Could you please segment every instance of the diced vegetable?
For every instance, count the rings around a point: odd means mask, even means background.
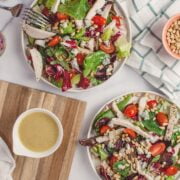
[[[65,14],[60,12],[57,12],[56,15],[59,21],[60,19],[60,21],[63,20],[67,20],[69,18],[68,15]]]
[[[168,124],[168,119],[167,115],[162,112],[158,112],[157,116],[156,114],[156,119],[159,125],[162,126],[167,126]]]
[[[171,138],[172,144],[175,145],[176,145],[178,139],[180,139],[180,130],[175,132],[174,132]]]
[[[118,103],[117,104],[118,107],[122,112],[123,110],[127,105],[132,97],[133,96],[130,95],[126,96],[123,100]]]
[[[57,46],[55,45],[59,44],[60,40],[61,42],[61,37],[59,36],[54,36],[56,37],[52,37],[54,38],[48,42],[48,46],[50,47]]]
[[[106,45],[103,43],[100,44],[100,49],[106,53],[108,54],[112,54],[115,50],[115,46],[111,43],[108,45]]]
[[[166,145],[162,142],[158,143],[157,143],[151,146],[149,150],[151,152],[152,156],[157,156],[161,154],[165,151],[166,147]]]
[[[79,65],[83,65],[84,59],[85,59],[85,55],[81,53],[79,53],[76,55],[77,61],[77,62]]]
[[[120,161],[119,161],[115,163],[114,162],[113,169],[113,170],[120,174],[122,177],[127,177],[130,173],[131,168],[130,164],[126,163],[128,162],[124,160]]]
[[[86,78],[92,71],[96,71],[98,66],[100,65],[105,58],[107,58],[107,54],[105,54],[105,53],[101,51],[97,51],[97,52],[92,53],[87,56],[86,57],[83,64],[84,64],[84,69],[83,73]]]
[[[74,39],[81,40],[87,40],[87,37],[85,37],[85,30],[86,29],[82,28],[81,29],[80,28],[78,32],[76,32],[76,33],[73,37]]]
[[[173,176],[169,176],[164,178],[166,179],[164,180],[175,180],[175,177]]]
[[[160,158],[162,156],[158,155],[154,157],[151,161],[153,164],[153,162],[157,162]]]
[[[164,135],[165,131],[159,127],[157,123],[151,119],[149,120],[143,120],[142,123],[146,129],[155,133],[158,135],[162,135],[160,136]]]
[[[45,4],[45,6],[49,9],[51,9],[55,3],[57,1],[55,0],[44,0]]]
[[[80,82],[80,78],[81,78],[80,74],[75,75],[71,80],[71,83],[74,85],[79,83]]]
[[[66,1],[65,4],[60,4],[59,8],[58,9],[59,12],[64,13],[74,18],[79,20],[84,18],[85,17],[87,12],[89,9],[88,1],[86,0],[69,0],[71,1]]]
[[[100,128],[100,133],[101,135],[105,134],[108,130],[112,130],[111,129],[108,125],[105,125]]]
[[[117,54],[118,58],[124,58],[129,56],[130,54],[131,45],[124,36],[123,37],[119,37],[117,41],[116,40],[115,45],[117,49]]]
[[[99,15],[97,15],[92,18],[93,23],[99,26],[102,26],[106,24],[106,19],[103,17]]]
[[[72,22],[68,22],[66,27],[61,27],[60,29],[60,33],[64,35],[74,33],[75,32],[75,28],[73,27],[73,23]]]
[[[111,37],[113,33],[113,31],[110,27],[109,29],[107,29],[103,32],[102,36],[101,36],[103,41],[107,41],[110,40]]]
[[[103,160],[104,160],[108,158],[108,153],[106,152],[105,151],[102,147],[101,145],[97,145],[96,148],[97,146],[97,153],[102,161]]]
[[[165,174],[168,176],[172,176],[176,174],[177,174],[178,170],[178,168],[174,166],[172,166],[168,167],[165,171]]]
[[[132,129],[126,128],[125,128],[123,132],[127,134],[132,138],[136,138],[137,136],[136,131],[135,133]]]
[[[80,87],[84,89],[88,88],[90,84],[90,80],[87,78],[83,76],[81,76],[80,83],[79,81],[78,87]]]
[[[130,118],[134,118],[138,113],[138,109],[137,105],[131,104],[129,105],[125,108],[123,112],[125,116],[129,117]]]
[[[155,100],[151,100],[147,102],[148,107],[151,109],[155,107],[156,105],[157,107],[157,101]]]

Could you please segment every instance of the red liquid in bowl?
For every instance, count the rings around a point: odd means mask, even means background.
[[[2,34],[1,32],[0,34],[0,55],[2,55],[5,49],[5,40],[3,35]]]

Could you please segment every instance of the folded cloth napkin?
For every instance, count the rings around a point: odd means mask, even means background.
[[[161,38],[163,28],[168,19],[172,16],[180,12],[180,0],[127,0],[129,13],[132,26],[133,40],[133,44],[132,53],[130,57],[126,63],[140,73],[142,77],[165,94],[172,100],[180,105],[180,61],[177,60],[168,55],[163,46]]]
[[[15,167],[15,162],[8,147],[1,137],[0,138],[0,180],[12,180],[11,174],[13,171]]]

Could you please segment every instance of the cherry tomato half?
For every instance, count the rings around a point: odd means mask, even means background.
[[[102,26],[106,24],[106,19],[103,17],[99,15],[97,15],[92,18],[93,23],[99,26]]]
[[[106,53],[109,54],[113,53],[115,51],[115,47],[112,43],[108,44],[110,45],[108,46],[103,43],[100,44],[100,49]]]
[[[167,176],[171,176],[175,175],[178,171],[178,168],[174,166],[169,166],[171,167],[166,168],[165,173]]]
[[[61,40],[61,37],[59,36],[54,36],[56,37],[52,37],[54,38],[50,40],[48,44],[49,48],[50,47],[56,46]]]
[[[116,26],[119,28],[121,25],[121,17],[119,16],[114,16],[113,15],[112,20],[116,20]]]
[[[151,151],[152,156],[156,156],[161,154],[165,151],[166,147],[167,146],[163,143],[162,142],[154,144],[149,148],[150,153]]]
[[[137,105],[133,104],[131,104],[127,106],[124,111],[125,116],[130,117],[128,118],[132,118],[135,117],[138,113],[138,109]]]
[[[147,102],[148,107],[151,109],[155,107],[156,105],[157,107],[157,101],[155,100],[151,100]]]
[[[105,134],[108,130],[112,130],[110,129],[112,128],[107,125],[105,125],[100,128],[100,133],[101,135]]]
[[[162,126],[167,126],[168,124],[168,119],[167,115],[162,112],[158,112],[157,116],[156,114],[156,119],[159,125]]]
[[[57,12],[56,15],[59,21],[60,20],[61,21],[62,20],[66,20],[70,17],[69,16],[63,13]]]
[[[77,62],[79,65],[83,65],[84,60],[85,58],[85,54],[79,53],[76,55],[77,61]]]
[[[137,136],[136,131],[135,133],[132,129],[126,128],[124,129],[124,133],[128,134],[131,138],[136,138]]]

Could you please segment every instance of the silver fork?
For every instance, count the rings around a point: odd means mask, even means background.
[[[37,12],[30,8],[25,8],[24,13],[23,11],[22,19],[26,22],[24,23],[31,24],[37,26],[41,28],[43,28],[47,27],[50,23],[48,17],[47,17],[41,13]]]

